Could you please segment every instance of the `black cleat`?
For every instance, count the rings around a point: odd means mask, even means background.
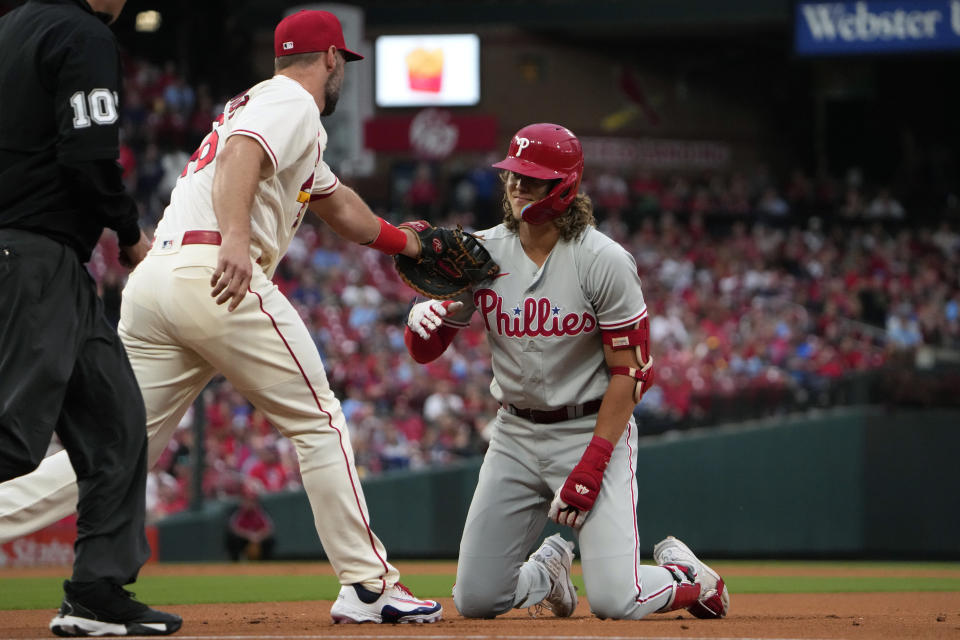
[[[87,636],[168,635],[180,630],[182,619],[177,615],[155,610],[134,599],[134,594],[111,582],[101,581],[83,583],[64,581],[65,596],[57,615],[50,623],[50,628],[56,636],[69,637]]]

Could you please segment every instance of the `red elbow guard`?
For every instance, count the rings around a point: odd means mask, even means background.
[[[649,318],[645,315],[634,327],[607,331],[602,332],[603,344],[610,346],[614,351],[634,347],[640,368],[621,366],[610,367],[610,375],[623,375],[637,379],[634,395],[635,402],[639,402],[645,392],[654,382],[653,361],[649,347]]]

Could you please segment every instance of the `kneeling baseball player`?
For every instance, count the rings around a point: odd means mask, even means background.
[[[722,618],[729,611],[730,597],[722,579],[682,542],[670,536],[653,547],[657,566],[641,565],[637,521],[637,431],[632,411],[653,380],[647,311],[635,262],[627,251],[595,228],[591,200],[577,191],[584,166],[580,143],[568,129],[552,124],[532,124],[515,133],[505,159],[497,164],[505,186],[503,224],[476,234],[501,269],[494,279],[470,286],[454,299],[422,301],[411,308],[405,332],[408,351],[421,364],[439,357],[475,312],[483,322],[492,354],[492,392],[501,404],[461,539],[454,599],[459,612],[466,617],[493,617],[511,610],[543,604],[557,616],[572,616],[578,601],[570,576],[574,545],[558,534],[551,536],[528,558],[548,519],[572,528],[580,543],[583,573],[592,613],[601,618],[639,619],[651,613],[686,609],[701,618]],[[423,287],[420,292],[437,298],[450,296]]]

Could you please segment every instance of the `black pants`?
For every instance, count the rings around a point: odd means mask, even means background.
[[[54,431],[59,435],[78,478],[79,498],[73,581],[105,579],[121,584],[132,582],[150,553],[144,530],[146,455],[145,412],[141,393],[119,337],[107,320],[94,282],[74,252],[62,244],[36,234],[0,228],[0,482],[31,472],[42,461]]]

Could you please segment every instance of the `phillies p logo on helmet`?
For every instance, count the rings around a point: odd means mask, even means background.
[[[530,145],[530,141],[529,138],[523,137],[517,137],[517,148],[514,156],[519,157],[522,151]]]

